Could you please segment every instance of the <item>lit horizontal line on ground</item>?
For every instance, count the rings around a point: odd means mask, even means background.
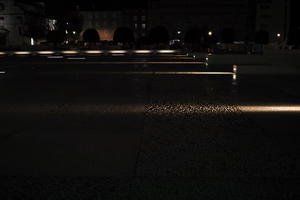
[[[122,53],[114,54],[116,53],[114,53],[110,55],[113,56],[117,56],[122,57],[126,55]]]
[[[167,62],[168,61],[160,62],[152,62],[146,61],[142,61],[140,62],[94,62],[94,64],[114,64],[118,65],[129,64],[147,64],[151,65],[162,64],[188,64],[192,65],[199,64],[204,64],[207,62],[173,62],[175,61]]]
[[[89,50],[85,51],[85,53],[90,54],[100,54],[105,53],[103,51],[99,50]]]
[[[53,59],[61,59],[65,57],[61,56],[49,56],[46,58]]]
[[[123,54],[128,53],[128,51],[122,50],[113,50],[109,51],[109,53],[114,54]]]
[[[192,59],[192,56],[177,54],[166,54],[168,55],[164,54],[159,54],[155,56],[164,57],[191,57]]]
[[[175,53],[178,51],[174,50],[159,50],[156,52],[164,54],[165,53]]]
[[[60,54],[129,54],[129,55],[133,54],[142,55],[149,54],[153,55],[157,54],[161,56],[186,56],[184,57],[188,56],[186,55],[179,54],[183,52],[176,50],[64,50],[58,51],[48,50],[32,51],[28,51],[24,50],[26,51],[14,51],[4,52],[0,52],[0,55],[44,55],[57,53]],[[175,54],[178,53],[178,55]]]
[[[9,104],[10,105],[2,105],[1,108],[2,114],[6,114],[9,115],[18,113],[18,115],[23,114],[33,113],[37,114],[42,113],[49,113],[55,115],[59,113],[72,114],[77,113],[90,115],[93,114],[99,115],[97,114],[117,114],[126,112],[131,113],[141,113],[145,112],[145,106],[138,104],[112,104],[106,103],[86,104],[82,105],[76,104],[72,104],[64,106],[64,109],[58,109],[57,104],[46,103],[41,105],[37,105],[29,104],[25,106],[23,105],[13,107]],[[162,115],[160,114],[184,115],[205,113],[208,114],[213,114],[231,112],[239,112],[239,110],[245,112],[261,112],[265,113],[270,112],[288,112],[286,113],[295,112],[300,112],[300,106],[255,106],[215,105],[184,104],[173,104],[167,107],[163,104],[154,107],[159,111],[155,114]],[[176,110],[179,106],[181,110]]]
[[[52,51],[38,51],[37,54],[44,55],[54,54],[56,52]]]
[[[189,75],[187,74],[196,75],[234,75],[234,73],[232,72],[153,72],[156,74],[185,74]]]
[[[295,106],[291,105],[293,106],[238,106],[239,109],[244,112],[300,112],[300,106]]]
[[[6,74],[6,72],[4,71],[0,71],[0,74]]]
[[[64,65],[81,64],[100,65],[142,65],[146,64],[151,65],[191,65],[204,65],[207,63],[205,62],[187,62],[189,61],[184,62],[184,61],[177,62],[172,61],[168,62],[169,61],[163,62],[149,62],[145,61],[137,62],[132,62],[128,61],[123,62],[107,61],[108,62],[102,61],[98,61],[100,62],[94,61],[77,62],[73,62],[69,59],[64,61],[59,62],[55,62],[55,61],[51,63],[51,62],[46,63],[44,62],[23,62],[23,64],[32,64],[49,65],[53,64],[58,65]],[[48,56],[48,58],[65,58],[62,56]]]
[[[62,51],[63,54],[78,54],[80,52],[78,51]]]
[[[87,59],[83,57],[79,57],[75,58],[77,57],[73,58],[72,57],[70,58],[66,58],[69,60],[85,60]]]
[[[105,71],[101,72],[93,72],[95,75],[95,73],[98,74],[117,75],[234,75],[234,73],[230,72],[149,72],[142,72],[134,71],[130,72],[126,71]],[[71,71],[70,73],[72,73]]]
[[[134,52],[134,53],[139,54],[149,54],[154,52],[150,50],[137,50],[135,51]]]
[[[26,51],[18,51],[13,53],[16,55],[28,55],[32,54],[32,52]]]

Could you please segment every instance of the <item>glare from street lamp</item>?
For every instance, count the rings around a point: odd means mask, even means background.
[[[277,37],[280,38],[281,36],[280,32],[279,34],[278,32]]]
[[[209,36],[212,36],[213,34],[212,30],[211,32],[210,30],[208,33]]]

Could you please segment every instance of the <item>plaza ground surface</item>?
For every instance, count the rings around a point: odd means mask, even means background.
[[[0,58],[0,200],[17,199],[93,199],[97,200],[124,199],[260,199],[299,199],[300,172],[299,161],[300,153],[299,126],[300,118],[299,73],[293,73],[246,73],[242,65],[237,67],[245,73],[232,74],[232,65],[208,65],[183,55],[137,56],[132,57],[117,55],[116,56],[51,58],[43,57],[20,57]]]

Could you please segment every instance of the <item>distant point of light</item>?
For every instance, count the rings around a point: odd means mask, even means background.
[[[237,80],[237,75],[235,74],[234,73],[232,78],[234,82],[235,81]]]
[[[237,65],[233,65],[233,71],[236,75],[237,71],[238,66]]]
[[[244,112],[300,112],[300,106],[238,106],[239,109]]]
[[[280,38],[281,36],[281,34],[279,33],[277,33],[277,37]]]
[[[65,30],[65,34],[68,34],[68,30]]]
[[[206,57],[206,61],[210,60],[208,59],[210,58]]]
[[[210,30],[208,33],[209,36],[212,36],[213,34],[212,30],[211,32]]]
[[[134,53],[139,54],[149,54],[153,52],[154,51],[148,50],[135,50]]]
[[[167,53],[176,53],[176,50],[158,50],[157,52],[162,54]]]
[[[17,51],[12,54],[19,55],[29,55],[33,52],[25,51]]]
[[[78,51],[66,50],[68,51],[62,51],[63,54],[78,54],[80,52]]]
[[[31,46],[34,46],[35,44],[34,38],[30,38],[30,42]]]
[[[54,54],[56,52],[52,51],[38,51],[37,54],[44,55]]]
[[[177,31],[177,33],[179,36],[182,32],[183,31]]]
[[[103,53],[103,51],[97,50],[89,50],[85,51],[85,53],[90,54],[99,54]]]
[[[74,36],[76,33],[76,31],[73,31]]]
[[[114,54],[124,54],[128,52],[129,51],[123,50],[113,50],[109,51],[109,53]]]

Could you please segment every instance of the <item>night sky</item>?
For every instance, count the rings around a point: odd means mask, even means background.
[[[60,15],[69,10],[75,9],[76,5],[79,5],[82,10],[91,10],[92,8],[93,2],[94,4],[96,9],[99,10],[108,10],[132,8],[145,7],[146,5],[146,0],[142,1],[132,0],[105,0],[107,1],[99,0],[39,0],[45,2],[47,6],[47,11],[48,15]],[[17,1],[26,2],[34,2],[31,0],[19,0]]]

